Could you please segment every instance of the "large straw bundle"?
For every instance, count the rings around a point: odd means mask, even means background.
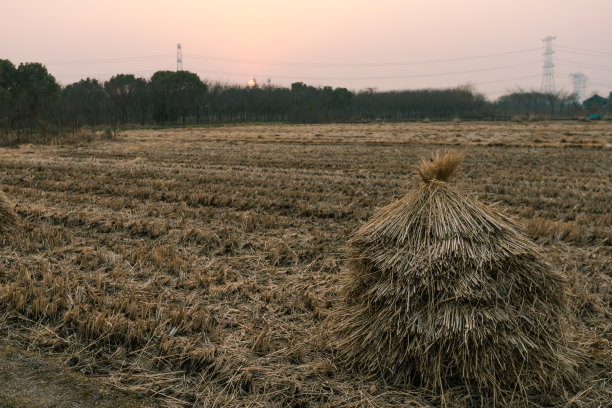
[[[542,260],[539,249],[522,234],[518,226],[501,213],[456,190],[445,182],[462,158],[459,152],[448,152],[422,164],[419,172],[425,183],[401,199],[383,208],[358,230],[350,242],[350,269],[344,286],[347,304],[334,318],[337,350],[348,365],[370,373],[381,374],[394,383],[413,383],[441,392],[451,387],[462,386],[472,395],[500,400],[557,389],[566,380],[574,378],[575,357],[566,340],[566,309],[563,277]]]

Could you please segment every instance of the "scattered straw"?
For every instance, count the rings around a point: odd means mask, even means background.
[[[4,193],[0,190],[0,238],[4,240],[10,235],[14,232],[15,228],[19,225],[20,221],[19,217],[15,211],[14,206],[8,199]]]

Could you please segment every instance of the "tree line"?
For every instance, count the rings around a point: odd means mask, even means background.
[[[148,80],[129,74],[118,74],[104,82],[89,78],[61,87],[44,65],[37,63],[23,63],[16,66],[9,61],[0,59],[0,134],[21,136],[54,134],[71,129],[75,131],[84,128],[96,129],[102,126],[113,129],[127,125],[158,126],[248,122],[294,122],[303,123],[352,122],[382,120],[465,119],[506,119],[518,115],[541,115],[549,117],[570,117],[580,113],[580,104],[572,95],[560,93],[549,94],[520,90],[508,93],[494,102],[489,101],[481,94],[466,86],[446,89],[427,89],[379,92],[374,89],[351,91],[345,88],[316,87],[300,82],[293,83],[290,88],[270,85],[253,87],[204,82],[197,74],[186,71],[158,71]]]

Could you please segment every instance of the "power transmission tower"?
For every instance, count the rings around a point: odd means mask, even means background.
[[[578,102],[581,102],[584,96],[586,88],[586,82],[588,78],[585,74],[580,72],[578,73],[574,73],[570,74],[573,84],[573,94],[576,98]]]
[[[543,68],[543,73],[541,87],[541,93],[555,93],[556,89],[554,75],[554,66],[552,55],[553,57],[554,52],[552,48],[552,42],[557,36],[546,36],[542,41],[546,42],[544,54],[545,58]]]
[[[177,71],[181,71],[183,70],[182,61],[182,48],[180,43],[178,43],[177,46]]]

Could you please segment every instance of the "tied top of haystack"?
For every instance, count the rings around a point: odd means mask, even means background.
[[[456,150],[450,150],[448,151],[444,151],[437,153],[433,159],[427,160],[423,159],[418,171],[425,183],[429,183],[433,181],[439,181],[444,182],[448,180],[457,166],[464,157],[464,153]]]

